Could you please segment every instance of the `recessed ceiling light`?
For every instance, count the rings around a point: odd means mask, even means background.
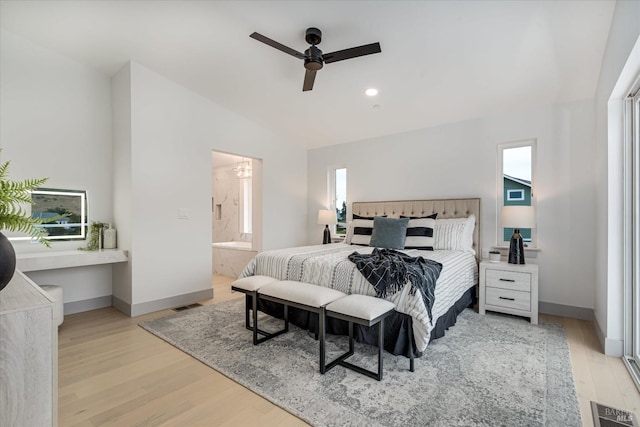
[[[378,94],[378,90],[374,88],[370,88],[365,91],[365,93],[366,95],[372,97],[377,95]]]

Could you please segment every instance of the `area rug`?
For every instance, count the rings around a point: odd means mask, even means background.
[[[562,326],[553,324],[531,325],[526,319],[491,313],[482,316],[470,309],[465,310],[444,337],[430,343],[422,357],[415,361],[415,372],[409,372],[409,359],[384,353],[384,379],[379,382],[339,366],[322,376],[318,370],[318,343],[311,334],[292,325],[290,332],[256,346],[252,345],[252,334],[244,326],[244,299],[237,299],[213,305],[196,308],[141,323],[142,327],[235,381],[309,423],[318,426],[582,426],[566,336]],[[356,344],[356,354],[348,361],[375,371],[377,357],[374,347]],[[342,354],[348,343],[347,338],[329,335],[327,345],[327,358]],[[278,330],[281,322],[265,316],[260,328]]]

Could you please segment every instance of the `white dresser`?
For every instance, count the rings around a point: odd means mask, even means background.
[[[57,325],[54,321],[53,302],[50,297],[21,272],[16,271],[11,281],[0,293],[0,426],[57,426],[57,367],[58,344]]]
[[[486,311],[492,311],[528,317],[533,325],[538,323],[538,265],[534,264],[515,265],[504,262],[481,261],[480,265],[479,282],[480,286],[479,307],[479,313],[484,315]]]

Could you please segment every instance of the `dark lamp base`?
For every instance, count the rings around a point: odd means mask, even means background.
[[[508,263],[513,264],[525,264],[524,251],[524,246],[522,237],[519,232],[519,229],[515,229],[510,241],[510,246],[508,259]]]
[[[323,239],[323,244],[327,244],[331,243],[331,239],[330,230],[328,226],[329,225],[326,225],[324,230]]]

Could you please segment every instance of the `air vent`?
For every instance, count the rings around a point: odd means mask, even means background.
[[[198,303],[194,303],[186,306],[176,307],[172,309],[175,311],[181,311],[185,310],[202,306],[202,305]]]
[[[618,409],[614,408],[591,401],[591,404],[594,421],[594,427],[640,427],[636,420],[636,416],[631,411]]]

